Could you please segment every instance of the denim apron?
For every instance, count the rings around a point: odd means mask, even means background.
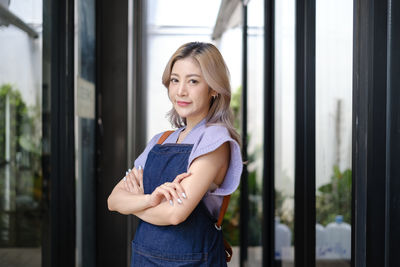
[[[222,233],[213,225],[216,221],[209,212],[202,201],[201,201],[185,221],[177,225],[161,226],[153,225],[144,221],[140,220],[132,245],[132,254],[131,267],[154,266],[227,266],[225,256]],[[193,146],[192,144],[156,144],[149,153],[145,166],[143,175],[144,191],[145,194],[150,194],[160,185],[166,182],[172,182],[176,176],[187,171],[188,160]],[[181,205],[175,202],[174,205]]]

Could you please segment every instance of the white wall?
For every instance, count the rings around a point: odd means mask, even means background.
[[[35,39],[28,36],[28,34],[12,25],[0,27],[0,85],[7,83],[11,83],[14,87],[20,91],[24,100],[29,106],[36,105],[41,106],[42,69],[42,1],[36,1],[32,0],[28,1],[12,0],[10,4],[9,10],[21,18],[26,23],[30,25],[39,33],[39,38]]]
[[[162,74],[169,59],[179,46],[188,42],[195,41],[212,42],[211,38],[211,34],[217,17],[220,1],[208,0],[201,1],[185,0],[150,0],[148,3],[148,41],[147,54],[148,58],[147,73],[147,118],[148,122],[147,131],[147,138],[148,140],[157,133],[171,129],[171,125],[166,117],[166,113],[171,109],[172,105],[168,99],[167,90],[162,84]]]

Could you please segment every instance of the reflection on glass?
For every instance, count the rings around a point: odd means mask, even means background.
[[[94,167],[95,153],[95,49],[95,0],[75,0],[75,18],[77,22],[75,25],[75,78],[75,101],[76,105],[75,120],[75,157],[77,170],[76,173],[76,223],[77,227],[76,236],[76,256],[77,266],[82,266],[89,267],[94,266],[96,253],[95,212],[95,194],[92,188],[96,188]]]
[[[295,123],[294,112],[294,97],[295,93],[294,86],[294,77],[295,25],[295,4],[294,0],[284,0],[282,1],[275,1],[275,217],[275,254],[276,266],[293,266],[294,252],[293,240],[294,218],[294,146],[295,135],[294,128]]]
[[[247,72],[248,80],[247,87],[248,103],[247,107],[248,146],[247,150],[248,156],[248,201],[249,205],[248,209],[248,247],[247,266],[262,266],[262,244],[261,240],[262,232],[262,190],[263,134],[263,97],[264,73],[263,60],[264,34],[264,1],[260,0],[249,1],[247,8],[248,16],[248,44],[247,51],[248,55],[247,62]]]
[[[352,114],[352,45],[353,3],[345,0],[316,1],[316,189],[316,266],[350,266],[351,252],[351,187],[352,183],[351,158]]]
[[[30,266],[41,266],[41,224],[42,190],[41,145],[42,138],[41,121],[41,63],[42,47],[41,29],[42,23],[42,1],[36,1],[27,6],[25,1],[15,1],[3,5],[3,8],[16,15],[38,33],[39,37],[35,39],[22,30],[14,26],[4,17],[0,16],[0,146],[0,266],[21,266],[21,263],[29,261]]]

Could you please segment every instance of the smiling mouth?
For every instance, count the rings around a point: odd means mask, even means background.
[[[177,101],[177,105],[180,106],[185,107],[183,106],[187,106],[191,103],[189,102],[181,101]]]

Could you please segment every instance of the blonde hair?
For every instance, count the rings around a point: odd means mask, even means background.
[[[217,93],[217,96],[211,100],[209,112],[206,118],[207,125],[222,125],[227,128],[232,138],[240,144],[241,144],[241,140],[240,136],[235,129],[233,125],[233,114],[230,107],[231,95],[231,89],[229,77],[229,71],[221,54],[215,46],[209,43],[197,42],[191,42],[183,45],[177,49],[168,62],[165,68],[162,78],[163,85],[168,89],[169,87],[171,71],[176,61],[186,58],[191,58],[196,61],[199,65],[205,80],[209,87]],[[186,118],[181,118],[173,107],[168,113],[169,120],[174,127],[181,127],[186,125]]]

